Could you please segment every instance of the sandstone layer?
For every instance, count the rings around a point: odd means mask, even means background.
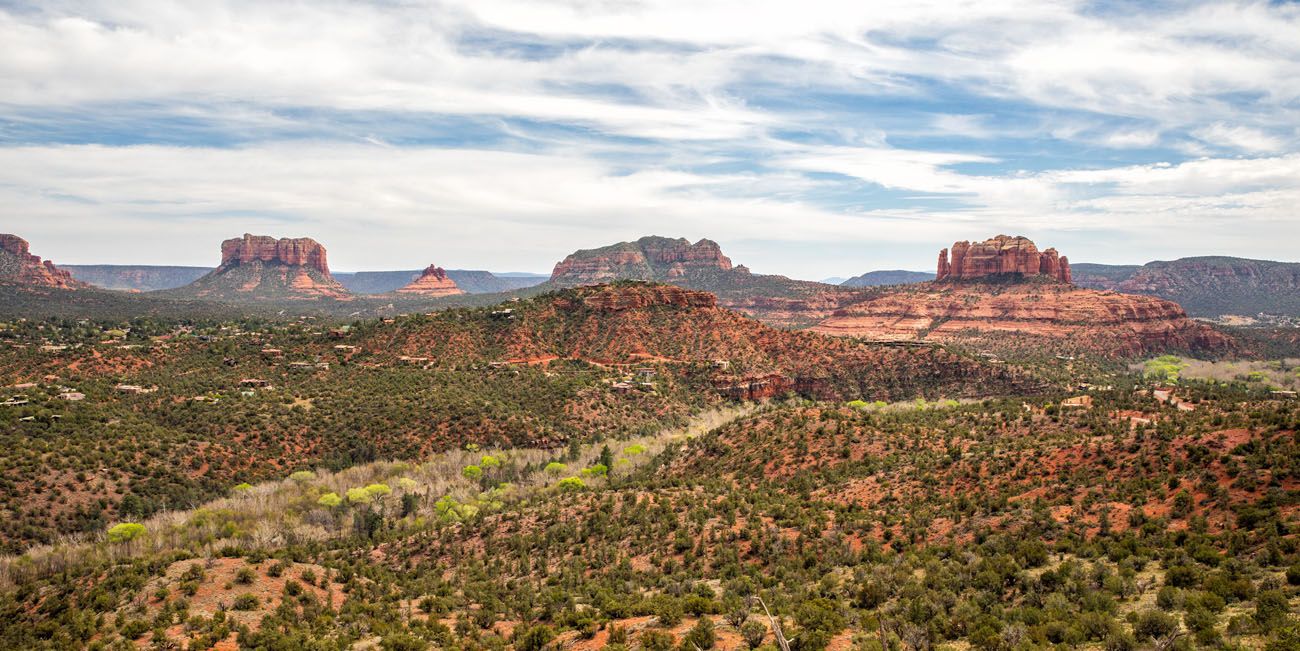
[[[943,249],[939,255],[936,280],[972,280],[995,276],[1045,276],[1067,284],[1072,281],[1068,260],[1052,247],[1040,252],[1032,241],[1024,237],[999,235],[982,242],[957,241],[952,247],[950,259],[949,249]]]
[[[241,237],[226,240],[221,244],[222,262],[216,269],[188,285],[168,292],[172,295],[234,301],[308,300],[321,299],[350,300],[354,296],[331,276],[328,268],[326,249],[311,238],[276,238],[246,234]]]
[[[26,287],[72,289],[88,288],[86,284],[74,279],[70,273],[57,267],[51,262],[29,253],[29,243],[22,238],[11,234],[0,234],[0,281],[11,283]]]
[[[425,268],[419,277],[407,285],[396,290],[398,294],[417,295],[427,297],[438,297],[464,294],[465,292],[458,287],[456,283],[449,278],[443,268],[431,264]]]
[[[698,272],[725,272],[733,270],[731,260],[722,253],[718,244],[704,238],[693,244],[684,238],[675,239],[651,236],[598,249],[577,251],[555,265],[550,282],[566,286],[593,284],[623,279],[667,281],[686,277]]]
[[[241,238],[234,238],[223,241],[221,246],[222,256],[221,267],[244,265],[257,262],[310,267],[328,276],[329,272],[325,248],[311,238],[282,238],[278,239],[268,236],[257,236],[245,233]]]
[[[925,283],[912,289],[889,292],[837,312],[811,329],[824,334],[883,340],[914,340],[944,342],[1009,334],[1031,335],[1073,347],[1081,347],[1106,355],[1123,356],[1161,350],[1225,351],[1233,347],[1230,339],[1215,329],[1190,319],[1179,305],[1159,298],[1090,290],[1049,282],[1027,282],[1009,285],[978,283],[953,284]]]

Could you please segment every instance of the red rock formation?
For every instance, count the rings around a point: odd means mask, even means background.
[[[921,340],[941,342],[1018,333],[1037,336],[1063,345],[1083,347],[1104,355],[1119,356],[1173,349],[1214,352],[1230,350],[1233,343],[1217,330],[1188,318],[1179,305],[1157,298],[1083,289],[1066,285],[1015,284],[1011,286],[974,284],[955,286],[939,283],[929,283],[881,295],[837,312],[811,329],[820,333],[883,340]]]
[[[329,273],[325,248],[310,238],[283,239],[246,234],[241,238],[228,239],[222,243],[222,262],[216,269],[186,286],[169,291],[172,295],[227,300],[312,300],[319,299],[350,300],[355,297]]]
[[[696,271],[729,271],[733,269],[730,259],[722,253],[717,243],[704,238],[693,244],[686,240],[657,237],[646,237],[633,242],[626,242],[597,249],[578,251],[568,256],[554,267],[551,281],[569,286],[601,283],[621,279],[665,281],[684,277]]]
[[[983,242],[972,243],[964,241],[954,243],[949,261],[948,249],[942,250],[939,256],[936,280],[969,280],[992,276],[1016,274],[1024,276],[1044,275],[1062,282],[1071,282],[1067,259],[1059,256],[1058,252],[1052,248],[1040,252],[1028,238],[999,235]]]
[[[70,273],[57,267],[52,263],[30,253],[28,242],[20,237],[10,234],[0,234],[0,280],[15,283],[22,286],[33,287],[72,289],[84,289],[90,286],[74,279]]]
[[[447,277],[445,270],[432,264],[425,268],[420,277],[403,287],[395,290],[399,293],[434,297],[464,294],[465,292],[458,287],[454,281]]]
[[[246,233],[240,238],[234,238],[223,241],[221,248],[222,252],[221,268],[251,263],[256,261],[294,266],[308,266],[328,276],[329,271],[324,247],[310,238],[282,238],[278,240],[268,236],[256,236]]]
[[[582,303],[585,307],[606,312],[640,309],[655,306],[706,308],[717,307],[717,298],[712,294],[707,292],[691,290],[669,285],[634,285],[601,286],[583,296]],[[573,303],[563,303],[561,307],[575,307]]]

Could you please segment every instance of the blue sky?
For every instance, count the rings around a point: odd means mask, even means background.
[[[1192,255],[1221,254],[1295,260],[1300,222],[1300,11],[1295,3],[747,2],[449,0],[444,2],[54,1],[0,5],[0,230],[24,235],[38,254],[66,263],[215,264],[220,240],[246,232],[316,238],[327,246],[336,270],[444,267],[545,271],[568,252],[651,234],[716,239],[733,259],[761,272],[816,278],[890,268],[930,269],[939,247],[1002,233],[1024,234],[1079,261],[1134,263]]]

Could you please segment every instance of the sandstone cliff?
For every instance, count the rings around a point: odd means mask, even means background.
[[[684,238],[674,239],[651,236],[632,242],[625,242],[597,249],[577,251],[555,265],[550,281],[561,286],[572,286],[594,284],[622,279],[665,281],[686,277],[698,272],[733,271],[732,262],[721,251],[717,243],[704,238],[693,244]]]
[[[1292,263],[1219,256],[1210,256],[1151,262],[1141,266],[1082,264],[1077,284],[1086,287],[1157,296],[1178,302],[1194,317],[1215,317],[1230,314],[1254,316],[1259,313],[1294,316],[1300,316],[1300,263]]]
[[[1082,350],[1117,357],[1169,350],[1224,352],[1232,349],[1233,341],[1213,328],[1190,319],[1179,305],[1158,298],[1084,289],[1052,282],[1026,282],[1011,284],[966,283],[958,284],[934,282],[883,294],[839,311],[813,328],[818,333],[883,340],[916,340],[945,342],[1023,334],[1038,338],[1048,346]]]
[[[310,238],[276,238],[246,234],[239,238],[228,239],[221,244],[222,261],[216,269],[188,285],[166,292],[172,295],[200,298],[241,301],[304,300],[324,299],[349,300],[354,296],[333,278],[329,271],[325,247]]]
[[[0,234],[0,281],[22,287],[39,288],[80,289],[90,287],[85,283],[75,280],[70,273],[57,267],[52,263],[30,253],[28,242],[20,237],[10,234]]]
[[[1040,252],[1031,240],[1018,236],[999,235],[982,242],[971,243],[966,241],[957,242],[952,246],[950,259],[949,249],[943,249],[939,255],[936,280],[972,280],[994,276],[1044,276],[1069,284],[1072,279],[1068,260],[1052,248]]]
[[[450,279],[444,269],[431,264],[422,271],[420,276],[410,283],[396,290],[398,294],[417,295],[427,297],[438,297],[464,294],[465,292],[459,288],[455,282]]]

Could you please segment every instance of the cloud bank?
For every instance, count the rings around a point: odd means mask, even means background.
[[[339,269],[442,266],[542,270],[571,250],[652,234],[717,238],[733,257],[759,271],[814,278],[882,268],[929,268],[934,250],[950,241],[1016,231],[1042,240],[1081,260],[1124,262],[1214,253],[1293,259],[1300,221],[1300,6],[1283,3],[1190,3],[1147,7],[1075,2],[870,3],[498,1],[318,3],[243,2],[164,3],[129,1],[0,4],[0,202],[6,207],[4,230],[26,235],[41,254],[63,262],[213,263],[218,240],[247,231],[319,238]]]

